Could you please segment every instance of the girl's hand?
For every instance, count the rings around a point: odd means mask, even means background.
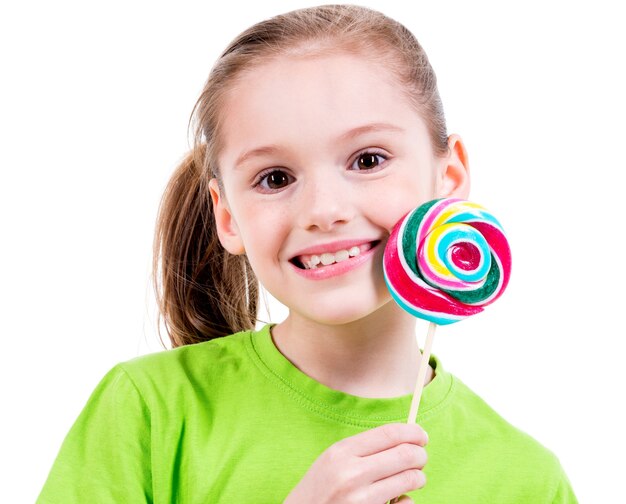
[[[303,478],[287,497],[283,504],[301,504],[352,503],[383,504],[409,491],[424,487],[426,482],[425,475],[421,470],[427,461],[427,455],[424,447],[428,441],[427,435],[419,425],[395,423],[381,426],[344,439],[332,445],[317,458]],[[412,502],[406,495],[399,502]]]

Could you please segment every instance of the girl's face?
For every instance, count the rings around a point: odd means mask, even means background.
[[[261,65],[246,73],[224,101],[222,131],[224,146],[218,158],[223,184],[221,192],[215,179],[210,183],[220,241],[232,253],[246,253],[255,273],[268,291],[290,309],[290,317],[300,317],[323,324],[342,324],[361,319],[391,301],[383,279],[382,258],[385,244],[393,225],[411,209],[437,196],[467,197],[466,154],[457,136],[448,158],[435,157],[426,125],[410,104],[383,64],[347,54],[310,58],[281,58]]]

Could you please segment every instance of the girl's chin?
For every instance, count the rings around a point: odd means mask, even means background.
[[[363,322],[368,319],[372,319],[379,315],[382,317],[387,317],[385,308],[391,300],[377,298],[366,301],[362,299],[352,304],[343,297],[338,299],[329,299],[310,308],[307,307],[298,309],[294,307],[289,313],[289,317],[293,323],[298,321],[328,326],[340,326]]]

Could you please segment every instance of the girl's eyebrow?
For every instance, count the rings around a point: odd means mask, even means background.
[[[396,132],[404,132],[404,129],[390,123],[383,123],[379,122],[364,125],[353,128],[344,133],[338,137],[338,142],[341,143],[367,133],[383,131]],[[234,166],[237,168],[245,162],[254,157],[274,154],[282,149],[279,145],[272,144],[248,150],[242,153],[237,159]]]
[[[371,132],[385,131],[398,132],[404,132],[405,130],[398,126],[394,125],[390,123],[371,123],[351,129],[340,136],[339,139],[341,141],[349,140],[363,134]]]

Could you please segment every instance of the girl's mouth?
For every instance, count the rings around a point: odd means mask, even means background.
[[[300,269],[308,270],[321,268],[349,260],[362,254],[373,248],[381,242],[377,240],[356,246],[331,252],[325,252],[320,254],[302,255],[293,258],[289,261]]]

